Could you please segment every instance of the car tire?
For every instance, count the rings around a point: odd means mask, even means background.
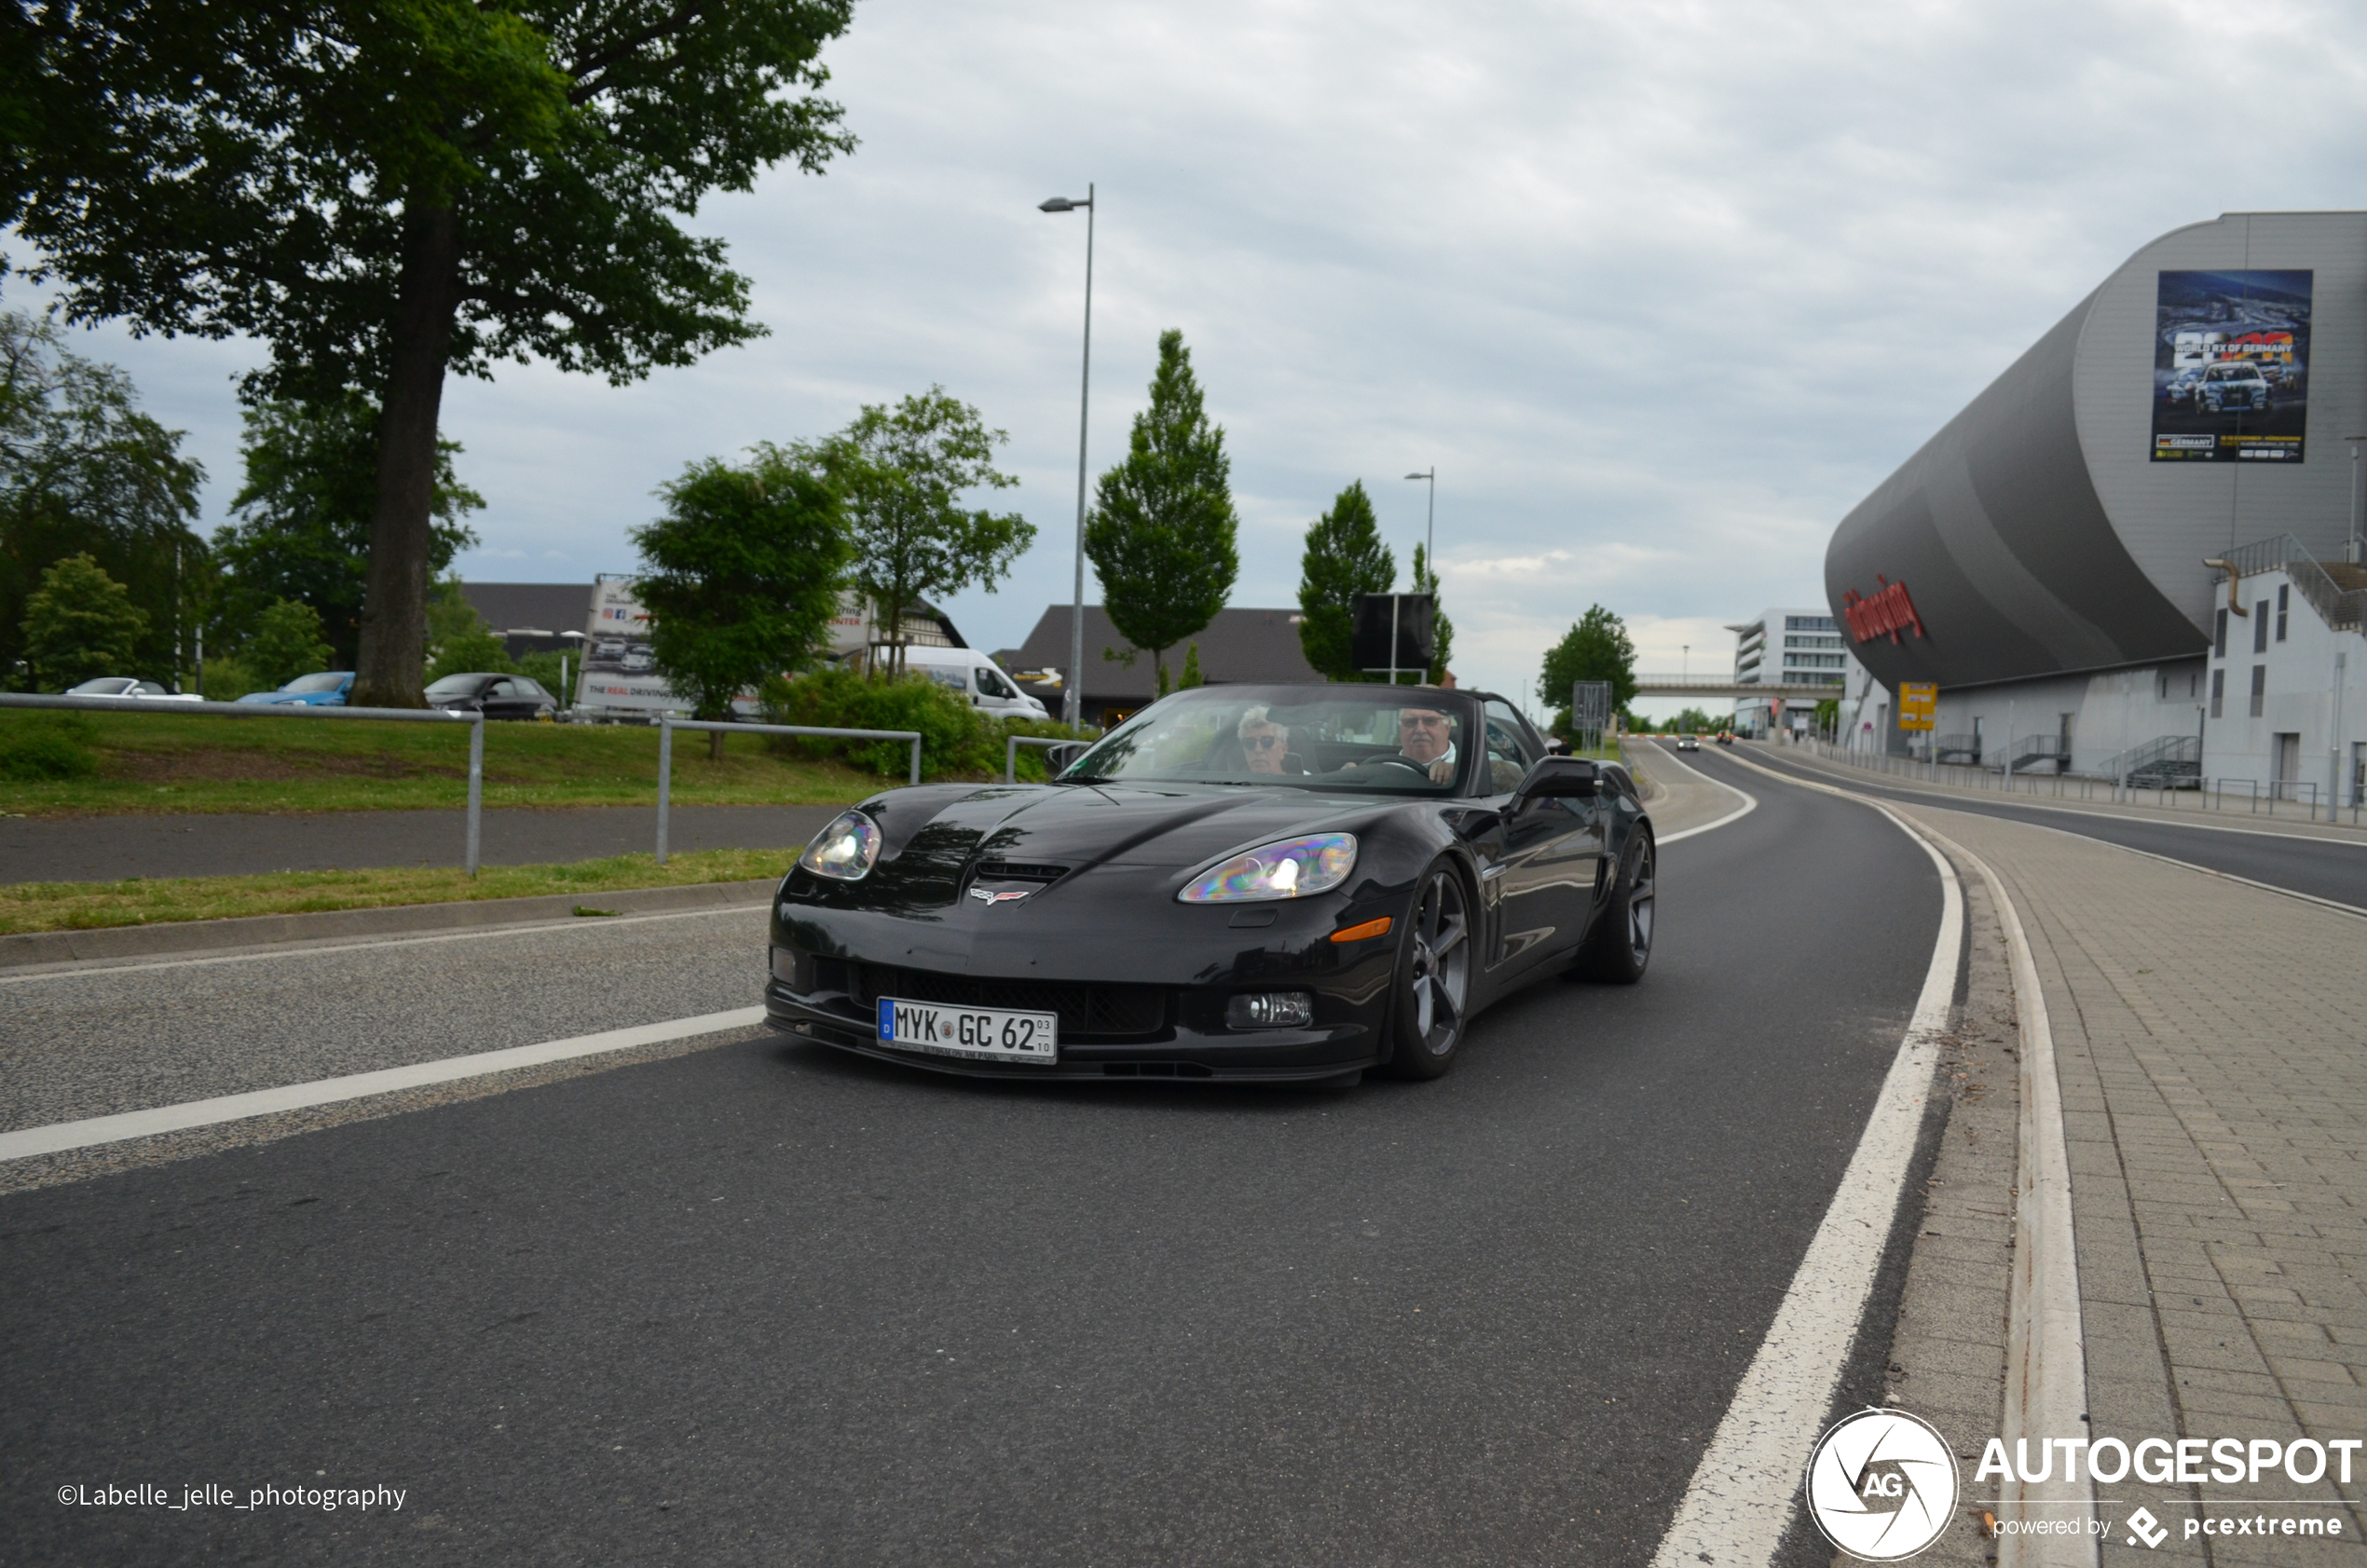
[[[1437,1079],[1451,1070],[1465,1034],[1472,971],[1472,898],[1458,865],[1443,855],[1431,863],[1418,880],[1401,942],[1392,985],[1389,1025],[1392,1051],[1384,1070],[1391,1077],[1416,1080]]]
[[[1656,849],[1648,827],[1632,830],[1608,905],[1569,971],[1573,975],[1607,984],[1632,985],[1641,980],[1649,963],[1656,919]]]

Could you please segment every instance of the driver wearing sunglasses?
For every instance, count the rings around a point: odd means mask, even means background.
[[[1249,772],[1278,775],[1286,771],[1285,761],[1288,751],[1288,733],[1284,728],[1270,721],[1267,707],[1256,705],[1247,710],[1237,727],[1237,736],[1241,745]]]

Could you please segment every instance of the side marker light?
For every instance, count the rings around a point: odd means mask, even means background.
[[[1386,935],[1392,927],[1392,918],[1385,916],[1334,932],[1329,939],[1334,943],[1350,943]]]

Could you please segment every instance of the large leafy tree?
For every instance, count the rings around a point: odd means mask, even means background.
[[[226,576],[216,594],[214,617],[226,643],[236,643],[253,628],[266,608],[282,599],[297,600],[316,609],[337,667],[354,666],[367,584],[369,540],[377,488],[378,410],[363,393],[346,392],[321,402],[252,402],[244,411],[244,483],[230,503],[239,521],[214,530],[212,549]],[[459,443],[439,439],[431,494],[428,570],[441,578],[458,552],[479,542],[462,517],[485,505],[482,496],[458,482],[453,464]]]
[[[1570,737],[1572,688],[1576,681],[1608,681],[1613,687],[1613,708],[1625,710],[1637,690],[1634,674],[1635,650],[1621,618],[1599,604],[1592,606],[1558,644],[1546,654],[1538,689],[1540,702],[1555,714],[1554,732]]]
[[[749,189],[759,171],[786,158],[810,173],[852,146],[836,106],[818,98],[821,46],[850,24],[850,0],[84,0],[21,9],[34,40],[17,52],[31,143],[0,163],[0,215],[39,250],[34,275],[58,281],[71,319],[124,318],[138,331],[258,337],[271,351],[248,391],[315,402],[358,389],[382,408],[356,702],[419,705],[440,401],[447,372],[486,375],[498,361],[535,357],[623,382],[762,334],[720,241],[681,226],[709,191]]]
[[[35,686],[59,692],[89,679],[127,674],[148,617],[132,604],[129,590],[110,577],[91,555],[82,552],[56,563],[43,572],[39,588],[26,600],[24,618],[25,649]]]
[[[1105,608],[1117,631],[1135,648],[1152,652],[1160,693],[1169,689],[1165,652],[1207,626],[1223,607],[1238,573],[1238,518],[1229,491],[1229,458],[1224,451],[1224,430],[1206,418],[1201,393],[1180,330],[1162,333],[1148,408],[1133,419],[1128,457],[1098,481],[1095,507],[1086,528],[1086,549],[1101,584]]]
[[[1302,560],[1300,639],[1307,662],[1332,680],[1363,680],[1351,657],[1352,601],[1359,594],[1388,593],[1397,579],[1393,554],[1382,540],[1369,495],[1359,479],[1341,491],[1333,504],[1307,530]]]
[[[981,584],[991,591],[1034,539],[1036,529],[1023,516],[961,506],[964,492],[1015,487],[1019,480],[993,468],[993,448],[1008,441],[1006,432],[987,429],[978,410],[933,386],[925,395],[905,397],[894,405],[866,405],[844,431],[778,453],[762,448],[769,460],[793,459],[810,464],[828,478],[844,500],[855,554],[855,580],[889,644],[892,670],[903,669],[905,615],[918,601]]]
[[[26,659],[26,609],[46,568],[71,556],[87,554],[141,615],[140,629],[114,673],[171,680],[180,667],[174,638],[190,624],[182,610],[186,590],[205,572],[205,545],[192,531],[203,468],[178,452],[182,437],[139,411],[135,389],[121,369],[77,356],[64,347],[53,318],[18,312],[0,313],[0,671]]]
[[[830,484],[778,448],[759,447],[748,464],[736,467],[713,458],[693,464],[660,492],[667,504],[663,517],[631,532],[644,560],[637,593],[650,617],[651,655],[673,689],[691,698],[698,719],[728,720],[734,697],[773,676],[807,664],[835,613],[851,552],[841,502]],[[723,736],[710,736],[710,756],[721,757]]]

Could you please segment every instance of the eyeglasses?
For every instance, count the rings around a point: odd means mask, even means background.
[[[1245,746],[1255,749],[1264,750],[1281,745],[1285,738],[1278,734],[1265,734],[1245,738],[1243,743]]]
[[[1401,728],[1445,729],[1447,721],[1443,717],[1436,716],[1401,716]]]

